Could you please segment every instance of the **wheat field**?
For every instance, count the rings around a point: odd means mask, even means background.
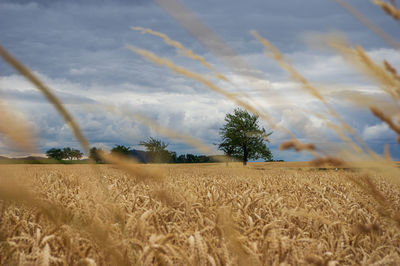
[[[1,165],[1,183],[9,184],[8,195],[9,199],[1,202],[0,238],[0,265],[311,265],[398,265],[400,261],[400,235],[394,221],[383,216],[374,198],[350,181],[352,177],[360,178],[360,172],[330,169],[323,171],[316,168],[289,168],[284,164],[270,166],[266,163],[251,163],[246,169],[239,164],[174,165],[143,165],[142,168],[152,168],[165,173],[165,182],[159,183],[143,182],[111,165],[45,165]],[[398,212],[400,187],[389,183],[377,173],[374,177],[377,186]],[[13,190],[13,185],[17,181],[25,187],[27,193],[21,193],[21,187]]]

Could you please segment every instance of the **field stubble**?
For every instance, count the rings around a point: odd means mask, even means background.
[[[41,265],[107,265],[111,264],[128,265],[262,265],[297,264],[335,265],[339,264],[396,265],[400,263],[400,236],[397,228],[392,221],[381,215],[376,200],[349,180],[362,173],[330,170],[320,171],[305,167],[303,171],[289,169],[282,164],[252,164],[245,168],[237,164],[204,164],[200,165],[142,165],[165,173],[165,182],[140,182],[112,165],[45,165],[2,165],[0,173],[2,185],[8,183],[8,196],[11,200],[1,202],[0,234],[0,264]],[[375,175],[376,188],[395,206],[399,206],[399,187]],[[13,192],[12,185],[23,184],[30,193],[21,193],[21,186]]]

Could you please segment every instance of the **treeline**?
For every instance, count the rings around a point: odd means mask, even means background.
[[[205,163],[225,161],[227,163],[230,161],[242,161],[245,166],[249,160],[257,160],[261,158],[265,161],[282,161],[280,160],[274,160],[271,151],[266,145],[272,132],[267,132],[263,127],[259,125],[259,117],[243,109],[236,108],[233,113],[227,114],[225,118],[225,123],[219,132],[221,138],[221,142],[216,144],[219,150],[224,151],[224,156],[210,156],[202,155],[184,154],[177,156],[177,152],[166,150],[169,144],[155,138],[150,137],[146,141],[142,141],[138,144],[145,148],[146,151],[136,150],[124,145],[117,145],[112,148],[111,153],[135,158],[138,161],[144,163]],[[72,162],[72,160],[80,160],[84,154],[78,150],[67,147],[62,149],[52,148],[46,152],[48,157],[59,161],[66,160],[65,162]],[[99,163],[102,162],[100,154],[101,149],[93,146],[90,150],[89,158]]]
[[[221,156],[212,156],[188,154],[183,154],[178,156],[176,152],[167,150],[169,144],[157,139],[151,137],[146,141],[140,142],[140,145],[145,147],[145,151],[133,149],[127,146],[121,145],[115,145],[110,152],[112,154],[116,154],[132,158],[141,163],[208,163],[221,161]],[[67,147],[65,148],[55,148],[49,149],[46,153],[47,157],[58,161],[69,160],[67,161],[79,160],[83,157],[83,153],[78,150]],[[88,156],[92,160],[98,163],[104,163],[99,153],[106,152],[100,148],[92,147]]]
[[[220,156],[208,156],[204,155],[184,154],[177,156],[177,153],[174,151],[170,151],[165,148],[169,145],[161,141],[155,139],[151,139],[151,143],[146,143],[145,148],[146,146],[146,151],[138,150],[122,145],[115,145],[111,151],[111,154],[116,154],[128,157],[132,157],[137,161],[143,163],[209,163],[216,162],[220,161]],[[102,149],[95,147],[91,148],[89,158],[99,163],[104,163],[98,153],[104,152]]]
[[[216,162],[214,156],[198,155],[188,154],[184,154],[186,155],[181,155],[176,158],[175,163],[205,163]]]
[[[261,145],[263,140],[256,137],[260,145],[254,153],[246,154],[244,160],[240,153],[241,152],[235,153],[237,149],[233,144],[237,143],[233,141],[220,144],[220,149],[224,151],[225,155],[219,155],[209,156],[205,155],[183,154],[178,156],[175,151],[170,151],[166,148],[170,145],[156,138],[149,137],[146,141],[142,141],[138,144],[145,148],[145,151],[133,149],[128,146],[120,145],[116,145],[111,149],[110,153],[133,158],[137,161],[143,163],[204,163],[238,161],[247,162],[247,158],[256,159],[265,153],[267,161],[273,161],[272,156],[265,145]],[[50,149],[46,153],[48,157],[59,161],[64,160],[72,161],[73,160],[80,160],[84,154],[78,150],[67,147],[62,149],[54,148]],[[100,148],[92,147],[88,156],[92,160],[98,163],[104,163],[101,158],[100,153],[105,151]]]
[[[132,157],[138,161],[144,163],[206,163],[210,162],[223,161],[227,163],[230,161],[242,161],[245,166],[249,160],[257,160],[261,158],[265,161],[274,161],[273,156],[270,150],[266,145],[272,132],[267,132],[263,127],[259,125],[259,117],[243,109],[236,108],[233,113],[227,114],[225,118],[225,123],[219,132],[221,138],[221,142],[217,144],[219,150],[224,151],[225,157],[187,154],[177,156],[177,152],[166,150],[169,144],[157,139],[151,137],[144,141],[138,143],[145,148],[145,151],[137,150],[131,148],[123,145],[116,145],[111,151],[111,153]],[[66,159],[71,160],[75,159],[79,160],[83,154],[78,150],[68,148],[58,149],[54,148],[47,151],[48,157],[58,160]],[[94,147],[90,150],[89,158],[97,162],[102,162],[100,154],[101,149]]]
[[[61,160],[79,160],[83,157],[83,153],[79,150],[77,149],[73,149],[69,147],[67,147],[62,149],[58,148],[54,148],[50,149],[46,152],[46,155],[50,158],[60,161]]]

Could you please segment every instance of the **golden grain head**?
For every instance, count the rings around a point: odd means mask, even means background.
[[[296,171],[291,163],[279,163],[272,167],[267,163],[258,163],[264,170],[213,165],[204,166],[192,165],[162,165],[168,184],[158,185],[138,181],[112,165],[97,165],[99,171],[95,173],[90,165],[61,166],[57,165],[39,166],[25,166],[26,170],[10,165],[1,167],[1,184],[12,181],[7,173],[13,173],[17,176],[29,175],[20,180],[30,192],[29,201],[26,195],[14,196],[2,193],[1,216],[0,221],[3,243],[0,247],[0,265],[37,261],[68,264],[85,263],[128,265],[137,264],[198,265],[202,264],[219,265],[233,264],[238,265],[251,261],[252,265],[273,264],[329,263],[358,264],[367,260],[370,264],[382,260],[389,252],[393,261],[400,262],[395,255],[400,241],[397,233],[397,223],[400,219],[394,215],[396,208],[394,201],[399,199],[399,186],[388,182],[383,178],[367,176],[356,172],[328,170],[324,171]],[[105,198],[99,201],[92,188],[98,186],[98,172],[102,172],[102,186],[112,187]],[[72,182],[73,176],[84,177],[94,186],[83,186],[78,182]],[[161,167],[146,165],[147,170]],[[13,186],[11,191],[19,192],[19,187]],[[180,197],[177,203],[169,196]],[[375,252],[383,247],[386,252]],[[324,159],[325,163],[334,159]]]
[[[400,20],[400,10],[396,7],[393,5],[389,3],[387,3],[381,0],[373,0],[372,2],[376,5],[382,8],[383,12],[384,10],[385,12],[396,20]]]
[[[288,141],[282,142],[280,146],[280,150],[285,150],[293,148],[298,152],[303,150],[314,151],[315,149],[315,145],[311,143],[301,143],[300,141],[296,140],[290,140]]]

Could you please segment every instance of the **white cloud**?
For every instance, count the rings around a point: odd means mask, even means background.
[[[145,93],[140,88],[137,93],[132,86],[131,90],[116,89],[112,86],[101,86],[96,94],[95,85],[88,91],[84,85],[66,80],[52,79],[42,74],[38,74],[60,98],[78,121],[82,130],[92,142],[111,148],[115,144],[122,143],[129,145],[135,145],[145,138],[151,135],[159,136],[157,132],[152,131],[129,116],[107,110],[108,105],[132,114],[138,113],[149,117],[161,125],[190,135],[210,144],[218,140],[218,128],[223,120],[226,113],[233,109],[233,104],[212,92],[202,93],[186,93],[186,88],[180,93],[167,91],[163,92]],[[38,130],[40,137],[40,149],[47,149],[53,146],[78,145],[69,128],[62,120],[51,105],[45,100],[35,88],[21,77],[13,75],[13,76],[0,77],[0,85],[5,95],[13,105],[27,116]],[[78,104],[72,99],[86,99]],[[32,95],[38,95],[36,99],[32,99]],[[20,93],[15,93],[16,89]]]
[[[314,113],[327,113],[322,105],[298,84],[270,58],[263,54],[263,46],[247,32],[251,29],[256,29],[280,49],[298,71],[302,74],[326,96],[330,104],[367,140],[391,136],[381,123],[369,127],[375,120],[369,112],[354,105],[356,98],[364,109],[367,104],[356,95],[363,92],[366,99],[379,100],[379,106],[389,106],[383,93],[372,83],[356,73],[337,55],[308,49],[299,40],[305,31],[325,32],[334,28],[345,31],[351,40],[366,46],[368,53],[379,62],[387,58],[396,67],[400,67],[400,56],[397,51],[383,47],[383,43],[367,29],[333,2],[329,3],[314,0],[306,4],[295,1],[254,1],[250,3],[238,1],[182,1],[197,15],[252,65],[259,73],[258,78],[240,77],[224,66],[192,36],[155,5],[141,1],[53,1],[5,0],[0,5],[0,31],[2,35],[2,44],[38,74],[72,112],[91,141],[97,145],[108,147],[118,143],[133,144],[148,136],[156,133],[133,120],[106,111],[102,104],[106,103],[148,116],[162,125],[198,138],[209,144],[218,141],[218,129],[223,123],[225,114],[234,108],[234,104],[200,84],[177,75],[168,70],[147,61],[123,48],[128,43],[150,50],[163,57],[168,57],[178,64],[203,74],[228,92],[237,92],[238,88],[250,95],[255,103],[269,112],[273,118],[305,141],[330,143],[337,140],[322,119],[316,117]],[[41,136],[39,148],[43,150],[56,145],[78,145],[71,132],[54,109],[31,84],[0,62],[1,69],[0,86],[1,93],[32,121]],[[157,38],[132,31],[128,28],[135,25],[152,28],[167,34],[202,56],[232,81],[236,86],[217,80],[199,63],[178,55],[174,49],[169,47]],[[371,4],[366,4],[353,3],[363,12],[376,21],[390,33],[397,33],[398,29],[383,18],[382,12]],[[287,138],[282,132],[274,132],[272,139],[274,145]],[[183,152],[190,148],[172,144]],[[279,153],[279,157],[285,159],[285,153]],[[287,154],[288,158],[297,158],[292,154]],[[396,110],[392,103],[390,111]]]
[[[366,126],[363,131],[362,135],[365,140],[370,141],[380,141],[384,143],[387,142],[392,142],[396,139],[396,134],[384,123],[380,123],[370,126]]]

